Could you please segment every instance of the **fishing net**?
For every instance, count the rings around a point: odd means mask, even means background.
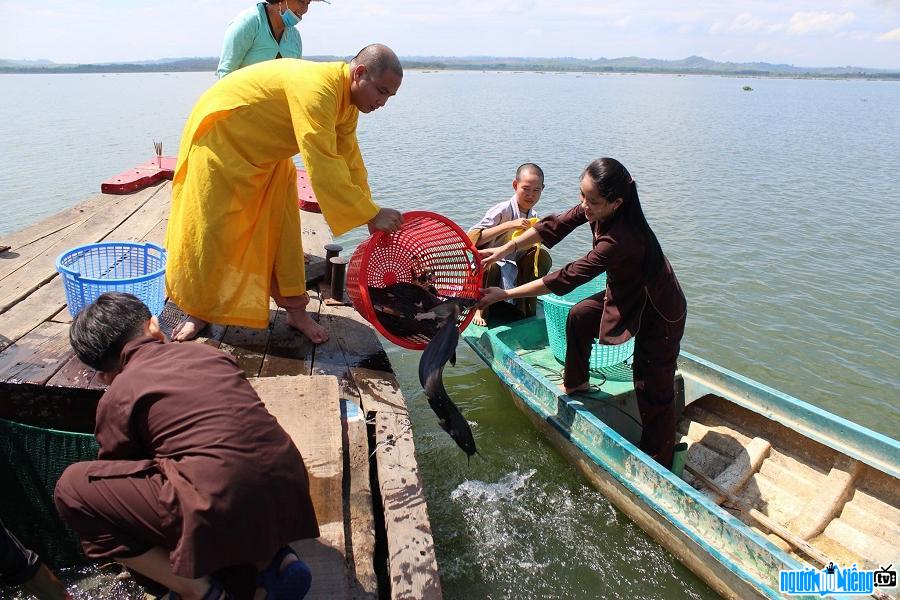
[[[64,523],[58,515],[53,499],[55,485],[65,468],[72,463],[96,459],[99,447],[93,435],[44,429],[0,419],[0,514],[5,524],[26,547],[38,553],[44,562],[53,567],[74,565],[86,561],[77,537]]]
[[[421,335],[399,335],[383,324],[376,315],[368,287],[383,288],[399,283],[409,283],[426,286],[442,297],[477,300],[481,285],[482,271],[477,251],[468,236],[453,222],[439,214],[423,211],[412,211],[404,214],[402,227],[394,233],[377,232],[359,245],[350,259],[346,279],[347,291],[355,309],[385,337],[394,343],[407,349],[422,350],[429,340]],[[474,310],[470,306],[461,311],[457,321],[459,330],[463,330],[474,316]]]

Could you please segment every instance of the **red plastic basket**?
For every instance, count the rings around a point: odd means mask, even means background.
[[[477,251],[465,232],[452,221],[438,214],[425,211],[405,212],[402,227],[395,233],[377,232],[359,245],[350,259],[346,277],[347,291],[355,309],[385,337],[394,343],[407,349],[422,350],[429,341],[423,336],[400,337],[391,333],[381,324],[374,311],[368,291],[369,286],[381,288],[400,282],[413,282],[414,273],[430,273],[433,277],[432,283],[441,296],[478,299],[482,280],[482,271]],[[461,332],[474,317],[474,309],[465,309],[458,318],[458,327]]]

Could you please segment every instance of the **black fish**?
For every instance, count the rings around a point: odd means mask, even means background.
[[[461,311],[460,303],[456,300],[448,300],[432,310],[442,316],[442,324],[423,352],[419,366],[419,379],[432,409],[439,418],[439,424],[453,439],[462,450],[470,457],[477,452],[475,441],[468,423],[446,392],[442,379],[443,368],[448,361],[455,365],[455,352],[459,337],[457,319]]]
[[[439,424],[469,456],[478,452],[468,423],[447,394],[442,381],[442,371],[448,361],[454,366],[456,361],[455,352],[459,337],[457,323],[461,311],[474,305],[476,300],[461,298],[443,298],[434,293],[434,288],[425,282],[418,283],[398,283],[382,288],[368,287],[369,295],[377,317],[383,326],[395,335],[406,337],[426,337],[429,341],[420,359],[419,378],[432,409],[439,418]]]
[[[375,313],[381,324],[395,335],[402,337],[410,337],[423,336],[429,339],[435,335],[437,330],[433,323],[427,323],[417,319],[417,315],[427,312],[443,300],[418,284],[400,282],[384,288],[368,287],[369,295]]]

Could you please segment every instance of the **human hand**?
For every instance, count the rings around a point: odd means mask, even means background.
[[[488,248],[479,251],[479,257],[481,260],[481,267],[487,267],[503,258],[509,251],[505,249],[505,244],[504,246]]]
[[[376,231],[395,232],[401,227],[403,220],[402,214],[397,210],[386,208],[382,208],[368,223],[370,234]]]
[[[523,218],[519,219],[516,219],[508,222],[510,230],[526,230],[532,226],[531,220],[527,218]]]
[[[495,303],[504,300],[508,298],[508,291],[499,287],[489,287],[481,290],[482,296],[479,300],[476,306],[480,311]]]

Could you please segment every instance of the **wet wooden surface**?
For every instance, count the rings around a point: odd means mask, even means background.
[[[321,214],[302,211],[301,223],[311,300],[309,311],[331,332],[329,341],[317,347],[287,325],[285,313],[272,303],[267,329],[212,325],[196,340],[232,354],[282,423],[290,423],[289,430],[306,459],[311,440],[323,441],[314,466],[330,471],[318,495],[323,517],[322,538],[298,544],[297,549],[314,555],[311,566],[333,574],[335,564],[344,563],[340,578],[323,579],[315,592],[316,597],[393,598],[440,598],[441,589],[428,516],[415,456],[406,403],[376,331],[349,306],[332,302],[328,283],[319,279],[324,271],[324,245],[333,240]],[[171,197],[171,182],[164,182],[126,196],[100,194],[25,229],[4,236],[0,253],[0,417],[63,430],[92,431],[94,410],[104,388],[97,375],[74,356],[67,341],[70,317],[54,260],[60,253],[77,245],[107,240],[163,242]],[[159,319],[167,333],[184,317],[180,310],[169,302]],[[308,406],[317,406],[312,397],[320,392],[329,410],[309,413]],[[320,383],[297,384],[296,377]],[[300,393],[304,384],[314,391]]]

